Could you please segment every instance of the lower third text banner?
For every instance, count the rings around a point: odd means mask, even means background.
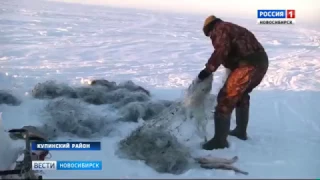
[[[32,170],[102,170],[102,161],[32,161]]]
[[[101,150],[101,142],[32,142],[31,149],[34,150],[81,150],[94,151]]]

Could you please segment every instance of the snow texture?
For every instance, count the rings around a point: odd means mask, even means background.
[[[16,161],[19,156],[22,152],[23,148],[23,142],[19,143],[11,142],[11,141],[8,135],[5,131],[3,127],[2,113],[0,113],[0,139],[1,143],[0,150],[1,160],[0,167],[0,171],[3,170],[7,170],[11,168],[11,164]],[[2,156],[5,155],[7,156]]]

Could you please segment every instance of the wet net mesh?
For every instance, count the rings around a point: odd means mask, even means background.
[[[213,78],[211,76],[204,81],[199,82],[196,78],[184,94],[183,98],[178,100],[155,117],[134,131],[119,143],[117,154],[121,157],[126,158],[145,161],[145,163],[154,169],[159,172],[178,174],[182,173],[188,169],[192,160],[189,149],[185,143],[195,137],[199,137],[203,138],[203,133],[199,128],[203,122],[206,126],[206,120],[212,118],[211,108],[204,108],[207,107],[213,107],[214,99],[210,94]]]

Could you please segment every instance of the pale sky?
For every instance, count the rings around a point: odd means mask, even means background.
[[[162,10],[176,12],[186,12],[202,14],[213,14],[217,16],[239,16],[256,18],[257,9],[296,9],[296,16],[297,20],[301,19],[305,19],[320,24],[320,0],[56,0],[54,1],[73,2],[85,4],[106,5],[118,7],[135,8],[139,8],[155,10]]]

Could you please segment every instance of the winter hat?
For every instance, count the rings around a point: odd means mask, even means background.
[[[209,36],[209,32],[211,31],[212,27],[212,25],[210,25],[214,22],[213,21],[217,19],[214,15],[210,15],[212,16],[207,17],[204,22],[203,29],[203,33],[204,31],[205,36]]]

